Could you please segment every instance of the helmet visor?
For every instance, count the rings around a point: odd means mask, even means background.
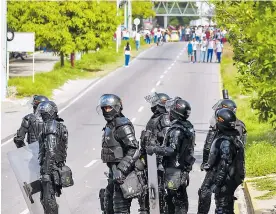
[[[172,108],[174,106],[175,100],[176,99],[170,99],[166,101],[165,106],[167,112],[169,112]]]
[[[222,99],[220,99],[212,108],[213,110],[217,110],[217,109],[221,103],[222,101]]]
[[[159,97],[157,93],[153,93],[153,94],[148,95],[145,97],[144,97],[146,101],[146,102],[150,103],[151,107],[152,107],[156,106],[159,102],[159,100],[160,102]]]
[[[107,111],[109,111],[111,109],[115,109],[118,113],[121,107],[120,103],[116,103],[118,102],[113,96],[107,95],[103,95],[100,99],[98,105],[97,104],[96,110],[98,114],[102,115],[102,108],[103,108],[107,107]],[[109,107],[111,108],[108,108]]]

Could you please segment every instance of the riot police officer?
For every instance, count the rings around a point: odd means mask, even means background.
[[[68,132],[66,126],[62,122],[64,121],[58,117],[58,109],[55,103],[51,101],[47,101],[42,103],[38,106],[38,110],[41,115],[44,122],[43,127],[41,134],[39,138],[39,163],[41,167],[40,171],[41,175],[41,184],[42,188],[41,195],[40,199],[44,209],[44,214],[58,214],[58,205],[56,201],[55,195],[59,197],[61,195],[61,191],[62,187],[72,186],[73,184],[72,174],[70,168],[65,165],[67,154],[68,136]],[[65,175],[67,179],[62,179]]]
[[[188,197],[186,189],[189,184],[189,174],[195,161],[194,155],[195,133],[193,126],[190,121],[187,120],[190,115],[191,109],[190,104],[186,101],[178,97],[172,100],[166,102],[166,107],[169,111],[169,115],[171,123],[171,126],[168,130],[165,137],[163,146],[151,146],[147,147],[147,154],[151,155],[154,153],[158,155],[164,156],[163,162],[165,169],[165,187],[167,191],[166,202],[168,206],[168,214],[187,214],[188,210]]]
[[[212,144],[208,161],[204,168],[207,172],[204,182],[208,189],[209,187],[213,193],[215,193],[216,210],[215,213],[218,214],[234,214],[234,193],[236,189],[243,181],[245,176],[244,153],[244,145],[238,136],[241,135],[236,128],[236,116],[234,112],[227,108],[223,108],[218,110],[215,117],[218,130],[218,135]],[[207,212],[199,212],[204,214]]]
[[[146,146],[148,146],[152,143],[161,146],[163,143],[164,138],[167,131],[170,126],[169,116],[166,110],[165,105],[166,101],[170,99],[168,95],[164,93],[154,93],[154,96],[146,96],[146,100],[151,103],[151,110],[153,114],[148,122],[144,131],[142,131],[141,138],[141,158],[146,161]],[[157,165],[158,179],[159,199],[160,213],[162,214],[165,212],[164,207],[164,183],[163,179],[164,175],[164,169],[162,165],[162,156],[157,156]],[[146,214],[148,213],[148,193],[147,195],[143,195],[143,199],[139,198],[140,207],[141,207],[140,211],[142,211]]]
[[[135,136],[134,128],[130,120],[125,117],[121,112],[123,108],[121,100],[119,97],[113,94],[105,94],[101,96],[99,106],[107,123],[103,130],[104,130],[102,141],[102,145],[101,158],[103,162],[107,164],[107,165],[110,170],[110,174],[111,178],[114,182],[113,183],[114,190],[113,195],[113,209],[115,214],[127,213],[128,214],[130,213],[131,198],[125,198],[122,191],[121,186],[125,181],[126,177],[132,172],[134,171],[135,163],[138,159],[140,155],[138,143]],[[133,190],[139,185],[135,183],[132,187]]]
[[[42,129],[43,120],[39,114],[36,114],[36,110],[38,106],[41,102],[48,101],[48,98],[44,96],[38,95],[34,95],[32,103],[33,107],[33,113],[26,115],[23,119],[20,127],[17,131],[17,133],[14,137],[14,142],[17,148],[19,148],[25,146],[24,140],[25,138],[26,132],[27,134],[27,140],[28,144],[30,144],[38,141],[38,137]]]
[[[206,138],[203,150],[203,161],[201,165],[201,169],[203,172],[204,168],[204,165],[207,163],[212,143],[217,136],[218,134],[218,129],[216,125],[215,115],[217,111],[223,108],[227,108],[231,110],[235,113],[236,113],[236,111],[237,107],[234,101],[229,99],[223,99],[218,102],[214,107],[213,105],[214,114],[211,120],[209,131]],[[203,182],[201,187],[198,192],[199,196],[198,210],[198,214],[203,214],[208,213],[210,208],[211,202],[211,194],[212,194],[210,189],[207,189],[208,185],[209,184],[205,185],[205,182]],[[240,138],[245,145],[246,142],[246,130],[245,125],[241,120],[237,119],[236,126],[235,128],[238,130]],[[207,173],[206,176],[208,177],[210,173]],[[208,181],[207,177],[204,181],[206,180],[208,183]]]

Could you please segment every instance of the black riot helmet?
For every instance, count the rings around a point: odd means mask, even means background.
[[[58,108],[56,104],[52,101],[45,101],[43,102],[42,102],[38,105],[37,110],[38,112],[41,116],[44,122],[45,121],[52,119],[57,119],[58,117]]]
[[[165,113],[166,111],[165,105],[167,100],[171,99],[167,94],[163,93],[159,93],[155,92],[154,94],[146,96],[145,99],[145,100],[151,104],[151,109],[153,113]]]
[[[215,110],[215,111],[220,109],[223,108],[227,108],[231,110],[235,113],[236,113],[237,106],[235,102],[233,100],[229,99],[223,99],[219,101],[218,101],[216,105],[214,107],[213,105],[213,110]]]
[[[215,116],[218,129],[223,132],[230,131],[231,131],[235,130],[236,122],[237,119],[235,113],[231,110],[227,108],[222,108],[217,111]]]
[[[45,101],[49,101],[50,100],[46,97],[41,95],[34,95],[33,97],[32,104],[34,112],[34,114],[37,108],[40,103]]]
[[[181,97],[176,97],[176,98],[172,100],[168,100],[166,103],[166,108],[169,113],[171,122],[172,121],[175,120],[185,120],[189,118],[191,112],[191,108],[190,104],[186,101],[180,98]]]
[[[111,121],[116,117],[121,115],[121,111],[123,110],[122,102],[120,98],[116,95],[112,94],[105,94],[100,97],[99,105],[97,107],[97,111],[99,114],[99,109],[101,109],[104,117],[106,120],[107,121]]]

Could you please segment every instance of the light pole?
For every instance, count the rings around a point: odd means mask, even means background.
[[[1,64],[1,100],[3,100],[6,98],[7,90],[7,80],[6,76],[7,62],[8,58],[7,60],[7,22],[6,18],[7,12],[7,1],[5,0],[1,0],[1,6],[2,10],[1,17],[1,33],[2,37],[1,42],[1,49],[2,53]]]

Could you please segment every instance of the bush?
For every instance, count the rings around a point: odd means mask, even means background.
[[[221,71],[223,82],[224,88],[228,90],[231,97],[237,104],[237,117],[242,120],[245,124],[248,132],[247,134],[246,155],[246,168],[247,176],[262,176],[273,173],[276,173],[276,146],[275,142],[276,134],[272,127],[270,123],[266,122],[259,122],[257,112],[256,110],[251,109],[250,102],[250,98],[251,94],[247,94],[247,96],[242,96],[241,93],[242,89],[237,83],[237,79],[239,75],[236,68],[233,64],[233,60],[232,58],[233,54],[232,49],[228,44],[226,44],[224,50],[221,67]]]

